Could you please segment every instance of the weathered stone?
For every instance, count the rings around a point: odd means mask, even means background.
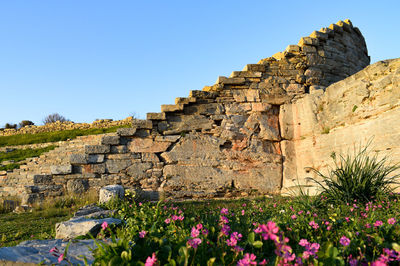
[[[120,224],[121,220],[113,218],[95,219],[88,219],[81,217],[73,219],[68,221],[56,224],[56,239],[71,239],[88,234],[90,234],[95,237],[101,229],[101,225],[106,221],[108,225],[115,224]]]
[[[238,85],[246,83],[244,78],[229,78],[221,76],[219,76],[216,82],[216,84],[220,84],[233,85]]]
[[[184,109],[184,105],[182,104],[169,105],[165,104],[166,105],[161,105],[161,112],[165,113],[168,112],[173,112],[182,111]]]
[[[136,132],[136,128],[120,128],[117,130],[117,134],[120,136],[125,137],[129,137],[134,136]]]
[[[156,154],[154,153],[142,153],[142,161],[145,162],[158,162],[160,161]]]
[[[132,121],[132,126],[133,128],[142,129],[151,129],[153,128],[153,124],[151,120],[144,120],[136,119]]]
[[[67,190],[69,193],[76,194],[80,194],[88,190],[89,187],[88,180],[84,179],[71,179],[67,181]]]
[[[33,175],[32,177],[34,185],[35,184],[48,184],[52,183],[52,176],[50,175]]]
[[[304,50],[304,45],[316,46],[320,43],[319,42],[317,38],[307,37],[302,37],[299,42],[298,45],[299,46],[301,46]]]
[[[147,113],[147,120],[165,120],[166,118],[166,113],[162,112],[163,113]]]
[[[117,146],[111,146],[110,152],[115,154],[115,153],[119,154],[117,153],[126,153],[127,151],[127,146],[125,145],[119,145]]]
[[[55,175],[66,174],[71,174],[72,172],[72,165],[52,165],[50,168],[51,174]]]
[[[120,136],[104,136],[101,141],[102,144],[105,145],[116,145],[120,144]]]
[[[110,151],[110,146],[108,145],[86,145],[85,148],[85,153],[88,154],[100,154],[109,153]]]
[[[154,153],[159,152],[163,152],[167,150],[167,149],[171,144],[170,142],[160,141],[154,141],[153,139],[149,138],[142,139],[140,138],[134,138],[129,144],[127,149],[131,152],[150,152]]]
[[[132,160],[128,159],[118,160],[112,160],[110,159],[106,161],[105,165],[108,173],[118,173],[123,170],[125,169],[132,164]]]
[[[105,155],[103,154],[92,154],[88,155],[87,159],[88,163],[92,164],[93,163],[100,163],[104,162]]]
[[[84,164],[88,163],[88,156],[85,154],[71,154],[69,159],[71,164]]]
[[[103,187],[102,187],[99,192],[99,204],[104,204],[117,197],[122,198],[124,197],[124,188],[120,185],[111,185]]]
[[[148,162],[146,163],[135,163],[130,166],[127,170],[127,174],[132,177],[135,181],[143,179],[147,177],[148,177],[146,171],[152,167],[152,163]]]

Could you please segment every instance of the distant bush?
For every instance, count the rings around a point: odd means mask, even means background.
[[[16,129],[17,127],[17,125],[15,124],[6,123],[5,126],[6,129]]]
[[[65,117],[57,113],[52,113],[54,114],[51,114],[44,118],[43,123],[46,124],[53,123],[58,121],[63,122],[69,121],[69,120],[65,118]]]
[[[29,120],[23,120],[19,123],[19,127],[22,128],[26,126],[33,125],[35,124],[31,121]]]

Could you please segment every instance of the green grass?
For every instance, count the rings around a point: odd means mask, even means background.
[[[72,195],[46,201],[33,207],[32,212],[18,213],[4,212],[0,214],[0,247],[16,245],[25,240],[42,239],[53,239],[55,236],[55,224],[64,221],[66,221],[71,218],[75,211],[81,207],[98,201],[98,197],[96,191],[90,191],[82,195]]]
[[[0,147],[8,146],[21,145],[41,143],[45,143],[63,141],[76,138],[78,136],[92,135],[116,132],[118,128],[131,127],[128,125],[124,125],[120,126],[116,126],[108,128],[83,129],[66,130],[62,131],[46,132],[34,134],[21,134],[9,136],[0,136]]]
[[[70,209],[59,209],[48,212],[44,210],[18,214],[14,213],[0,214],[0,222],[2,226],[0,228],[0,247],[16,245],[22,241],[32,239],[49,239],[55,237],[55,224],[62,221],[68,220],[72,214]]]
[[[4,166],[0,166],[0,170],[10,170],[18,168],[20,165],[18,162],[25,160],[27,158],[35,157],[39,156],[44,153],[54,149],[57,146],[53,145],[44,148],[32,149],[28,148],[28,149],[15,150],[11,152],[6,152],[0,153],[0,163],[4,161],[9,161],[11,160],[15,162],[10,164]]]

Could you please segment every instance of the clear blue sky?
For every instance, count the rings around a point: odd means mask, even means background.
[[[0,127],[9,122],[18,123],[22,120],[30,120],[39,125],[46,115],[57,112],[75,122],[91,122],[98,118],[122,119],[134,113],[142,119],[147,112],[160,112],[160,104],[173,104],[175,97],[187,97],[190,90],[200,90],[206,85],[213,85],[219,75],[228,76],[233,70],[241,70],[244,66],[283,50],[289,44],[297,44],[299,38],[339,20],[350,18],[355,26],[359,27],[366,40],[372,62],[399,57],[400,31],[400,1],[246,1],[223,1],[219,0],[205,1],[150,1],[80,1],[29,0],[23,1],[0,1]]]

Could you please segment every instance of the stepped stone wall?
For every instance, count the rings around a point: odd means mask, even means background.
[[[189,93],[188,98],[177,98],[174,105],[161,105],[161,113],[147,113],[147,120],[133,120],[131,128],[120,128],[117,133],[78,139],[64,144],[55,150],[41,157],[22,169],[3,175],[1,195],[15,193],[16,187],[23,193],[25,202],[72,192],[79,193],[91,188],[98,189],[103,185],[118,184],[156,193],[162,191],[167,197],[180,198],[245,196],[256,193],[280,193],[290,182],[289,174],[296,174],[301,165],[295,163],[291,150],[296,151],[297,144],[289,132],[297,130],[292,113],[298,111],[289,107],[316,95],[322,95],[327,86],[355,74],[370,63],[364,38],[348,19],[314,32],[308,37],[302,38],[297,45],[289,45],[285,50],[255,64],[246,65],[242,71],[233,71],[230,77],[219,77],[216,84]]]

